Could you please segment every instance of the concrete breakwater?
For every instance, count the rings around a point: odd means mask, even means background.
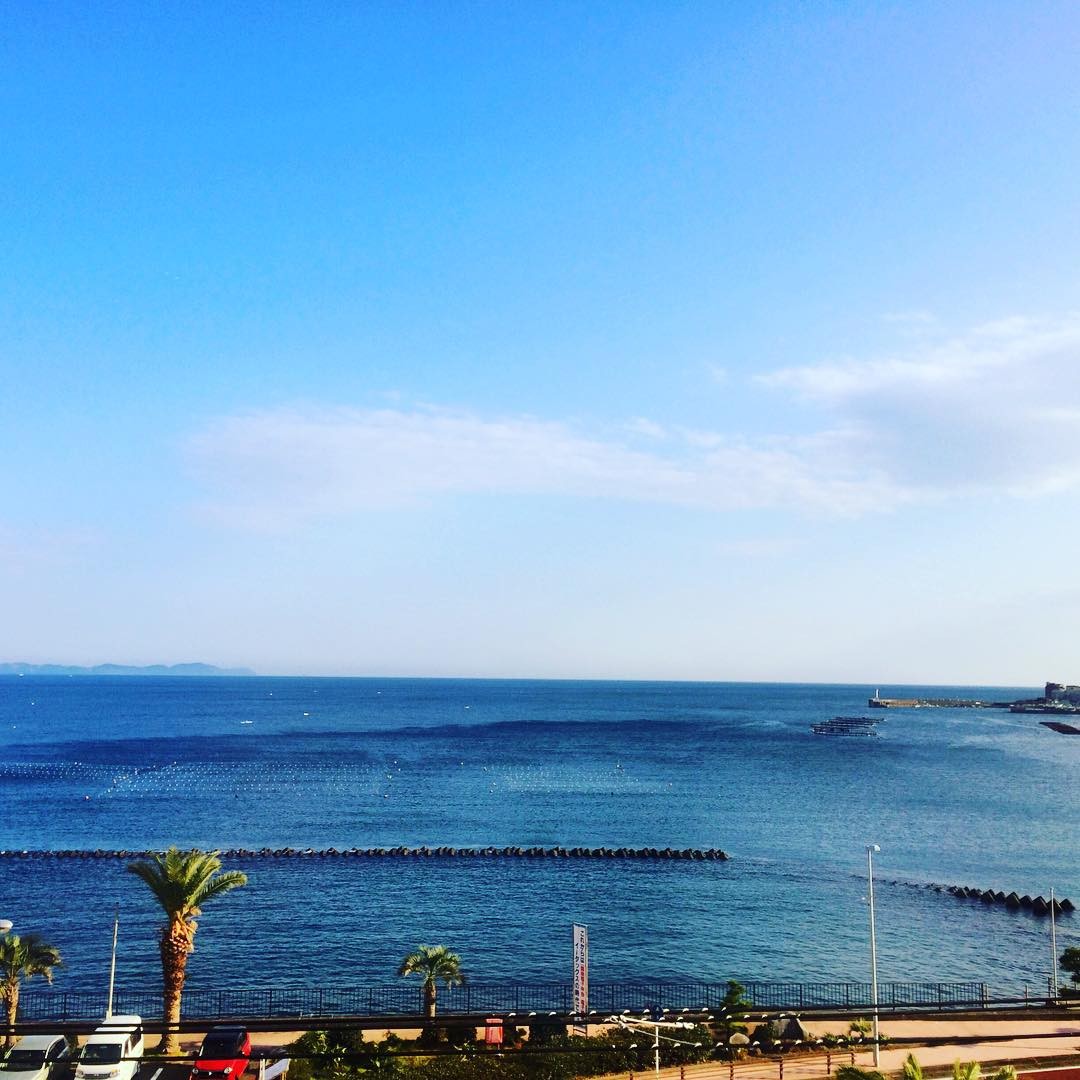
[[[935,881],[885,881],[886,885],[904,886],[910,889],[925,889],[931,892],[946,893],[950,896],[956,896],[956,900],[974,900],[984,904],[998,904],[1014,912],[1028,912],[1032,915],[1049,915],[1052,909],[1055,915],[1067,915],[1076,910],[1076,906],[1067,896],[1057,897],[1051,902],[1044,896],[1031,896],[1014,892],[1003,892],[993,889],[973,889],[969,886],[957,885],[941,885]]]
[[[1069,914],[1075,910],[1075,906],[1069,898],[1056,898],[1052,901],[1041,896],[1020,895],[1016,893],[974,888],[957,885],[948,885],[937,883],[922,883],[898,880],[890,880],[883,883],[891,885],[931,891],[941,894],[947,894],[963,900],[973,900],[989,905],[999,905],[1013,911],[1025,911],[1037,915],[1049,915],[1052,909],[1054,914]]]
[[[1080,686],[1046,682],[1043,697],[1013,701],[987,701],[976,699],[948,698],[882,698],[878,689],[868,701],[868,707],[883,709],[898,708],[950,708],[1007,709],[1016,713],[1039,713],[1080,714]]]
[[[976,699],[942,698],[884,698],[876,696],[868,699],[868,707],[883,709],[931,708],[954,709],[961,708],[976,709],[1009,709],[1015,707],[1013,702],[987,701]]]
[[[1025,910],[1038,915],[1047,915],[1052,911],[1056,914],[1072,912],[1076,906],[1067,898],[1049,900],[1041,896],[1019,895],[1015,892],[1006,893],[1002,891],[982,890],[961,886],[953,885],[945,887],[944,891],[960,899],[978,900],[983,903],[1002,905],[1008,909],[1016,911]]]
[[[544,847],[490,847],[476,848],[399,846],[391,848],[376,848],[324,849],[300,848],[222,849],[219,853],[222,858],[251,859],[280,858],[540,858],[726,861],[731,857],[721,849],[626,848]],[[90,850],[0,850],[0,859],[138,859],[161,853],[149,850],[96,849]]]

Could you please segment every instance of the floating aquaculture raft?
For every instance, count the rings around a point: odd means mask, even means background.
[[[879,734],[875,729],[875,725],[880,722],[877,718],[861,717],[845,717],[841,716],[813,724],[810,729],[814,734],[821,735],[851,737],[875,737]]]

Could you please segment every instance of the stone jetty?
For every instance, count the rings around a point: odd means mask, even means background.
[[[238,859],[326,858],[335,859],[397,858],[431,859],[460,858],[471,859],[500,858],[630,859],[701,861],[726,861],[731,857],[721,849],[626,848],[544,847],[422,847],[399,846],[390,848],[269,848],[251,849],[239,848],[221,849],[221,858]],[[86,850],[0,850],[0,859],[138,859],[161,853],[149,850],[96,849]]]
[[[1075,904],[1068,898],[1050,900],[1041,896],[1019,895],[1015,892],[1004,893],[1003,891],[983,890],[957,885],[938,887],[959,899],[975,900],[988,905],[999,905],[1013,911],[1026,911],[1038,915],[1048,915],[1052,909],[1055,914],[1069,913],[1075,910]]]
[[[974,888],[967,886],[882,879],[883,884],[912,888],[950,895],[962,900],[971,900],[987,905],[1002,906],[1011,911],[1024,911],[1037,915],[1048,915],[1052,907],[1054,914],[1069,914],[1075,910],[1075,906],[1069,898],[1056,898],[1052,901],[1041,896],[1021,895],[1016,893]]]

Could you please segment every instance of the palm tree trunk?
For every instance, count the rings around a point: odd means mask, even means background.
[[[15,980],[6,980],[3,989],[3,995],[6,1017],[7,1029],[5,1033],[4,1048],[8,1049],[12,1046],[14,1039],[13,1029],[16,1022],[19,996],[19,981]]]
[[[425,1016],[429,1019],[434,1019],[436,1012],[436,1004],[437,988],[434,980],[430,980],[424,983],[424,1006]]]
[[[171,923],[162,935],[160,943],[163,977],[163,1019],[166,1025],[158,1049],[167,1056],[176,1056],[180,1050],[178,1029],[181,1013],[181,1000],[185,978],[187,958],[191,950],[190,929],[183,921]]]

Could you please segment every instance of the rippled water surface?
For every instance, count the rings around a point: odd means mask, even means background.
[[[1048,922],[914,887],[932,881],[1080,898],[1080,739],[1053,734],[1034,717],[987,710],[889,711],[875,740],[812,736],[808,725],[833,715],[862,715],[873,687],[415,680],[51,678],[0,677],[0,848],[308,847],[544,845],[722,847],[734,856],[729,863],[491,860],[246,861],[250,886],[207,907],[189,972],[192,985],[358,985],[392,983],[400,955],[419,942],[442,942],[459,949],[475,982],[568,979],[570,922],[589,923],[594,980],[648,978],[818,980],[867,978],[865,844],[877,841],[879,949],[883,980],[986,980],[997,993],[1045,984],[1050,952]],[[105,979],[112,909],[119,904],[123,929],[119,978],[131,988],[155,985],[154,913],[140,885],[119,863],[1,860],[0,914],[53,939],[68,960],[57,987],[92,988]],[[1033,688],[904,691],[1004,699],[1034,695]],[[1080,915],[1059,921],[1059,947],[1080,943]]]

